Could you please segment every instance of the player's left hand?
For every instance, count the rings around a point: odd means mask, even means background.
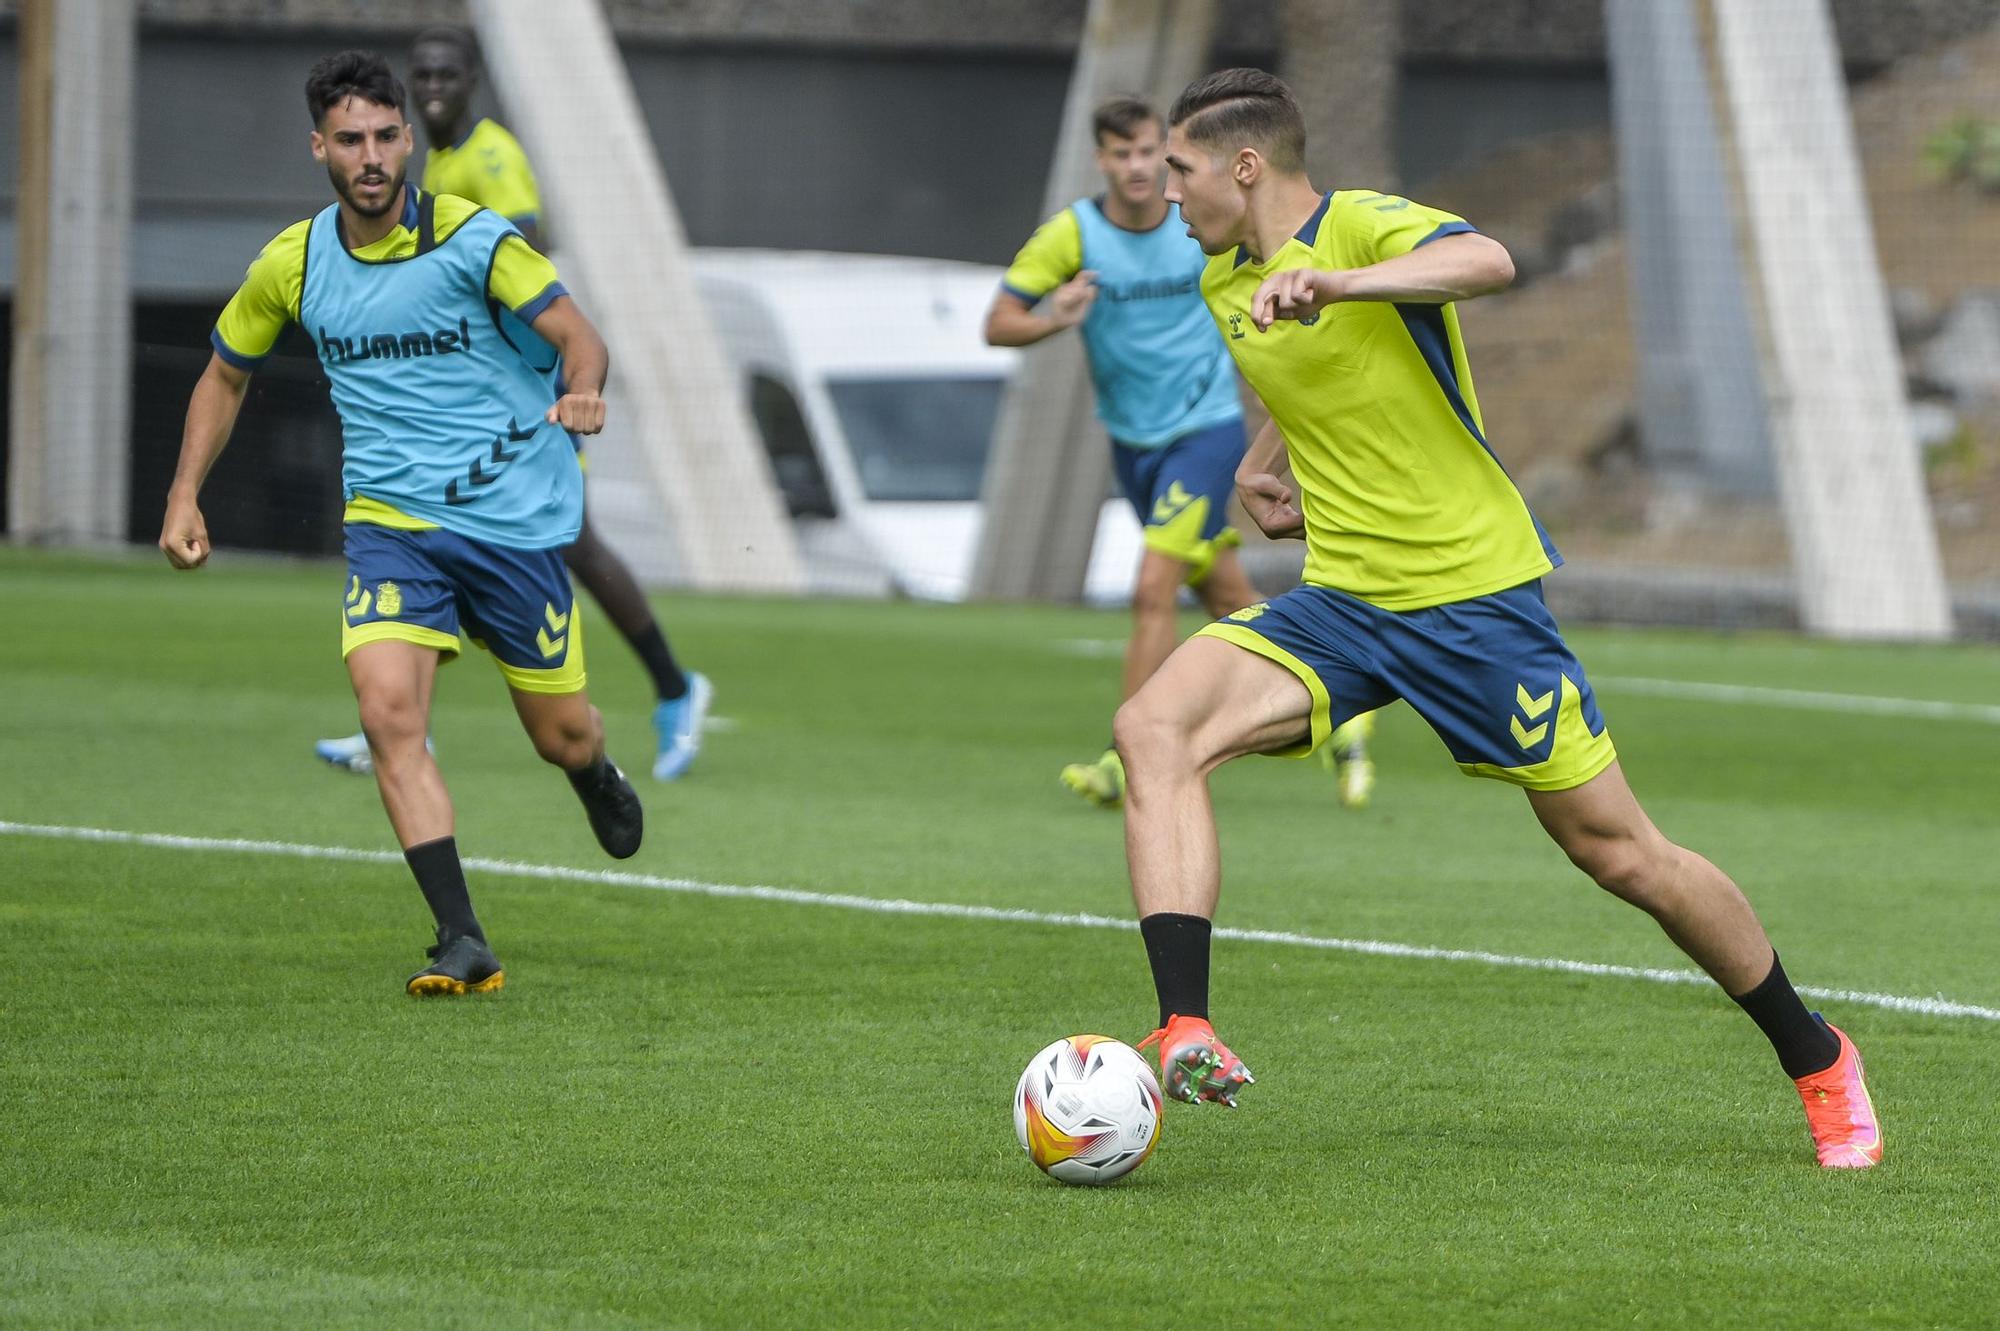
[[[597,394],[567,393],[556,401],[546,414],[546,420],[560,425],[572,433],[593,436],[601,431],[605,417],[605,402]]]
[[[1274,274],[1259,287],[1251,302],[1251,319],[1259,331],[1266,331],[1279,319],[1305,319],[1316,315],[1321,308],[1340,299],[1339,283],[1341,274],[1331,271],[1308,269],[1291,269]]]
[[[1294,491],[1277,477],[1266,473],[1251,473],[1237,477],[1238,497],[1249,515],[1269,539],[1303,539],[1305,532],[1304,518]]]

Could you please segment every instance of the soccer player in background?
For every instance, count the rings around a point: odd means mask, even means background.
[[[531,246],[539,248],[540,200],[536,179],[516,138],[490,118],[474,118],[471,105],[481,69],[472,34],[457,28],[431,28],[417,35],[411,50],[411,88],[429,143],[422,174],[422,189],[433,194],[458,196],[484,206],[513,224]],[[703,674],[680,667],[635,576],[593,529],[586,514],[579,536],[563,553],[564,562],[605,612],[644,664],[657,694],[653,720],[658,746],[652,772],[656,779],[673,780],[685,773],[699,752],[703,724],[712,698],[712,684]],[[318,742],[315,753],[334,765],[365,773],[371,760],[364,734]]]
[[[1235,471],[1245,448],[1237,375],[1200,299],[1199,281],[1205,258],[1163,193],[1164,120],[1148,102],[1129,96],[1106,100],[1092,115],[1097,162],[1106,182],[1104,194],[1075,202],[1037,228],[1007,271],[988,316],[985,336],[992,345],[1027,346],[1071,327],[1080,328],[1092,374],[1098,415],[1110,436],[1117,479],[1144,528],[1145,552],[1137,575],[1123,676],[1123,697],[1130,698],[1176,647],[1178,590],[1191,586],[1212,619],[1237,610],[1257,599],[1235,552],[1241,536],[1226,524]],[[1337,758],[1340,799],[1351,808],[1366,804],[1375,776],[1365,748],[1373,717],[1353,717],[1325,750]],[[1125,768],[1115,743],[1093,762],[1069,764],[1060,774],[1065,785],[1100,807],[1120,808],[1125,795]]]
[[[279,234],[258,256],[212,332],[213,356],[192,394],[159,544],[176,568],[199,569],[211,551],[197,492],[230,435],[250,379],[289,320],[314,338],[342,424],[346,582],[341,643],[388,817],[437,925],[431,963],[406,981],[413,996],[498,990],[505,976],[475,916],[456,844],[452,801],[425,741],[436,670],[459,653],[461,628],[494,655],[537,754],[566,772],[601,846],[616,859],[637,853],[644,819],[637,793],[605,753],[602,719],[587,695],[581,620],[561,558],[582,522],[582,474],[569,436],[601,430],[607,350],[550,265],[505,218],[462,199],[413,189],[404,180],[412,143],[403,90],[381,57],[352,50],[320,60],[306,80],[313,156],[325,166],[338,201]]]
[[[1163,1081],[1177,1098],[1233,1102],[1250,1075],[1209,1025],[1209,943],[1221,872],[1207,773],[1240,754],[1307,752],[1348,715],[1402,697],[1434,728],[1464,772],[1519,784],[1545,830],[1597,884],[1644,911],[1756,1021],[1801,1095],[1821,1166],[1864,1169],[1880,1161],[1883,1141],[1852,1042],[1802,1005],[1752,907],[1724,872],[1655,829],[1627,786],[1589,682],[1543,603],[1539,581],[1560,559],[1487,444],[1453,303],[1502,290],[1514,276],[1507,251],[1456,216],[1365,189],[1318,193],[1303,173],[1304,121],[1286,85],[1262,71],[1234,69],[1192,83],[1170,111],[1168,194],[1207,255],[1201,291],[1235,361],[1273,415],[1240,466],[1237,490],[1264,532],[1307,542],[1305,585],[1201,629],[1120,709],[1114,730],[1129,771],[1126,853],[1159,1003]]]

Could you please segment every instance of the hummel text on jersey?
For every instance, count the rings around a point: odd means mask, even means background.
[[[468,319],[461,318],[456,329],[442,329],[429,332],[381,333],[336,337],[320,326],[318,338],[322,361],[329,365],[354,361],[396,359],[448,354],[470,350],[472,346]]]

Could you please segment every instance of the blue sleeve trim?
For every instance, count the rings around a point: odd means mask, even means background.
[[[552,282],[535,297],[518,308],[513,311],[522,321],[530,324],[557,299],[569,294],[560,280]]]
[[[1042,300],[1046,293],[1031,293],[1003,281],[1000,288],[1005,292],[1014,296],[1028,306],[1032,308]]]
[[[1470,435],[1491,453],[1491,449],[1475,421],[1459,385],[1449,332],[1440,306],[1427,304],[1399,304],[1395,305],[1412,339],[1449,403]]]
[[[534,212],[528,212],[523,214],[508,216],[505,220],[517,227],[533,227],[539,225],[539,214]]]
[[[1411,248],[1419,248],[1443,237],[1460,234],[1480,234],[1477,228],[1468,222],[1460,221],[1454,221],[1441,224]]]
[[[253,371],[260,367],[268,355],[246,356],[229,347],[223,339],[219,330],[212,330],[210,339],[213,349],[220,358],[235,368],[246,371]]]

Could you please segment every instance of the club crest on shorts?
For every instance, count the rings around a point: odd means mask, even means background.
[[[375,597],[376,611],[379,616],[386,618],[394,618],[399,616],[402,606],[402,594],[398,585],[386,580],[378,585]]]
[[[1227,620],[1246,623],[1253,621],[1265,614],[1268,609],[1268,603],[1255,603],[1233,612],[1225,617]]]

